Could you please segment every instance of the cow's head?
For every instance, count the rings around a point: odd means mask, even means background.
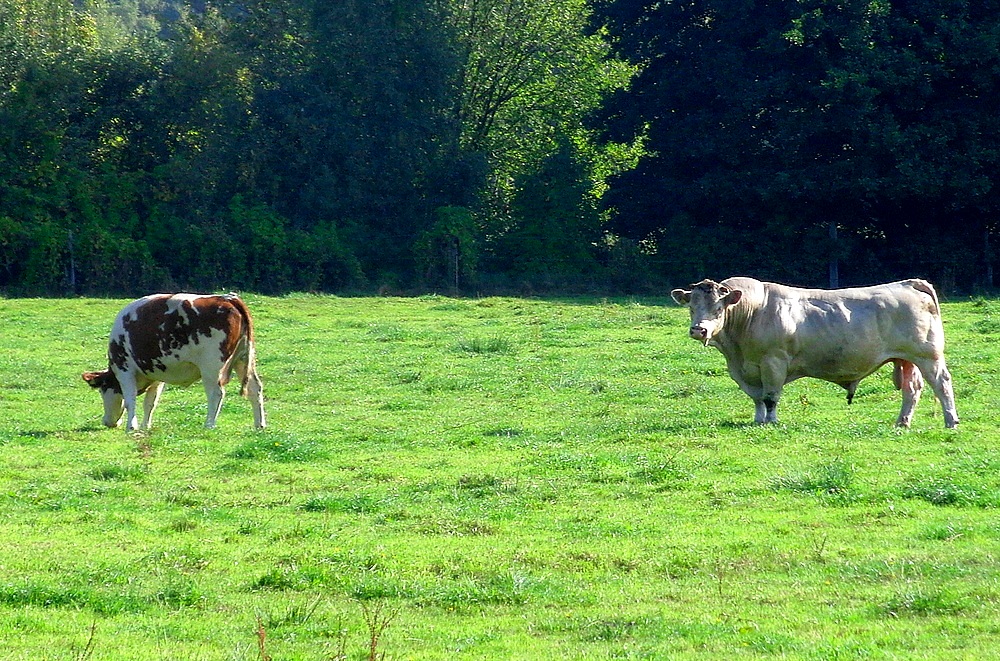
[[[726,309],[740,301],[742,297],[742,291],[733,289],[707,279],[691,286],[691,290],[675,289],[670,293],[676,302],[689,308],[691,317],[690,337],[706,345],[722,330]]]
[[[103,400],[104,410],[103,424],[108,427],[116,427],[120,424],[124,411],[124,401],[117,377],[109,369],[98,372],[86,372],[81,376],[91,387],[100,391]]]

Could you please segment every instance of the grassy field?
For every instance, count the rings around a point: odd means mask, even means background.
[[[101,404],[79,373],[104,366],[108,330],[122,300],[0,300],[0,660],[120,660],[529,659],[994,659],[1000,639],[1000,435],[991,414],[1000,371],[1000,302],[968,301],[944,305],[949,364],[954,375],[961,430],[946,431],[936,402],[926,394],[910,432],[892,428],[901,401],[886,370],[863,382],[852,407],[834,385],[805,379],[787,387],[777,426],[752,426],[752,405],[727,375],[721,355],[686,338],[687,311],[660,301],[287,297],[245,296],[255,316],[270,428],[254,433],[249,404],[230,391],[216,430],[205,430],[202,388],[166,389],[153,432],[133,436],[100,427]]]

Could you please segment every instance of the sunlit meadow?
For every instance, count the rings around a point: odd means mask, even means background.
[[[886,369],[863,382],[853,405],[831,384],[804,379],[787,387],[777,426],[753,426],[751,403],[727,376],[721,355],[686,338],[687,312],[662,300],[547,300],[416,298],[263,297],[245,294],[254,316],[270,428],[255,433],[249,405],[231,388],[216,430],[205,430],[202,388],[166,388],[153,431],[134,435],[102,427],[100,398],[79,378],[82,371],[103,367],[109,326],[124,300],[0,300],[0,660],[50,660],[604,659],[929,659],[992,658],[1000,638],[1000,435],[990,414],[999,382],[1000,304],[988,299],[946,303],[943,312],[962,428],[945,431],[937,403],[926,394],[910,432],[892,428],[901,402]]]

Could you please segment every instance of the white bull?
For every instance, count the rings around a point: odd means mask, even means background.
[[[926,379],[942,405],[945,427],[956,428],[959,421],[955,406],[952,379],[944,359],[944,335],[937,294],[927,281],[912,279],[870,287],[832,290],[794,288],[744,277],[733,277],[718,283],[708,280],[670,292],[677,303],[689,307],[691,318],[689,336],[705,345],[717,347],[725,357],[730,375],[754,402],[756,423],[777,422],[777,408],[784,385],[801,377],[813,377],[835,383],[847,389],[849,404],[860,381],[888,362],[894,363],[894,385],[904,393],[897,425],[909,428]]]

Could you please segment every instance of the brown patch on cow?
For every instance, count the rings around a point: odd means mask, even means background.
[[[252,344],[255,340],[252,320],[249,309],[243,300],[239,298],[237,294],[231,293],[222,297],[237,309],[241,316],[245,327],[247,340]]]
[[[211,299],[199,299],[195,302],[199,303],[200,312],[207,312],[213,321],[218,323],[213,327],[224,331],[225,335],[220,345],[221,359],[224,361],[235,353],[244,333],[245,318],[243,313],[229,297],[215,297]],[[251,341],[249,328],[247,328],[246,334]]]
[[[223,361],[234,352],[242,334],[243,314],[224,296],[211,296],[183,301],[179,307],[169,311],[167,296],[149,301],[135,311],[134,315],[123,320],[123,326],[131,341],[132,358],[143,373],[153,373],[163,368],[162,358],[170,355],[191,344],[198,344],[216,330],[221,330],[225,335],[219,347],[220,357]]]

